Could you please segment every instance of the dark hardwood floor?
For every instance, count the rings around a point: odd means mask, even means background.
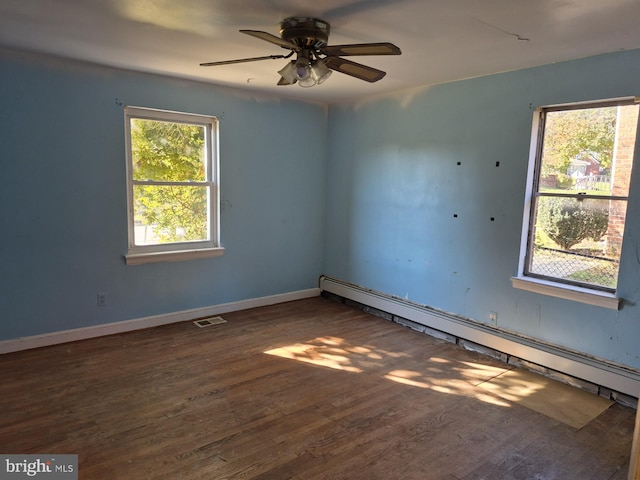
[[[622,480],[626,478],[635,417],[634,409],[615,404],[580,431],[514,403],[509,403],[476,386],[511,366],[324,298],[315,298],[223,315],[228,323],[201,329],[188,322],[0,356],[0,453],[78,453],[81,479],[217,479],[287,479],[438,480],[501,479]]]

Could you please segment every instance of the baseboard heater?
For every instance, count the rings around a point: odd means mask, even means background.
[[[327,292],[388,314],[401,324],[403,319],[420,325],[446,336],[452,336],[504,354],[509,357],[514,357],[593,384],[611,390],[613,396],[618,392],[631,397],[629,404],[638,398],[640,393],[640,371],[551,344],[452,314],[326,276],[321,276],[319,280],[320,291]],[[607,396],[601,391],[597,391],[600,395]]]

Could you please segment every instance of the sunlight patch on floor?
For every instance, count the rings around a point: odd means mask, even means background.
[[[405,352],[392,352],[369,345],[354,345],[341,337],[323,336],[311,340],[271,349],[264,353],[349,373],[378,372],[385,379],[406,386],[425,389],[444,394],[466,396],[501,407],[508,407],[517,403],[556,419],[577,427],[585,424],[612,404],[599,397],[534,373],[503,366],[494,366],[468,361],[451,360],[433,356],[417,368],[410,369],[396,368],[385,372],[385,365],[390,365],[389,359],[393,359],[393,365],[398,365],[402,358],[412,358]]]
[[[299,343],[283,347],[270,350],[265,352],[267,354],[300,361],[329,368],[356,373],[361,373],[363,370],[353,364],[349,356],[350,352],[346,349],[338,348],[339,343],[333,339],[329,341],[323,337],[309,343]]]
[[[384,374],[384,378],[399,383],[416,387],[423,388],[431,388],[432,385],[422,380],[422,375],[418,372],[407,370],[394,370],[385,375]]]
[[[467,379],[476,386],[483,382],[485,382],[510,370],[510,369],[507,365],[498,367],[471,362],[460,361],[462,362],[457,362],[461,365],[453,368],[458,371]]]
[[[385,358],[407,358],[411,356],[404,352],[391,352],[368,345],[351,345],[343,338],[328,336],[316,338],[305,343],[298,343],[268,350],[264,353],[290,359],[343,371],[359,373],[369,369],[382,367]]]
[[[453,378],[433,378],[419,372],[408,370],[394,370],[383,376],[385,379],[405,385],[432,390],[444,394],[463,395],[473,397],[483,402],[503,407],[510,407],[510,404],[500,398],[478,390],[473,384],[466,380]]]
[[[396,383],[416,388],[428,389],[439,393],[472,397],[484,402],[504,407],[510,406],[506,399],[485,390],[479,390],[476,386],[504,373],[507,368],[489,366],[478,363],[444,359],[440,357],[432,357],[417,370],[397,368],[384,373],[385,362],[392,358],[396,364],[398,359],[411,358],[407,352],[392,352],[369,345],[354,345],[342,338],[330,336],[323,336],[304,342],[274,348],[264,353],[336,370],[354,373],[361,373],[367,371],[379,371],[383,378]]]

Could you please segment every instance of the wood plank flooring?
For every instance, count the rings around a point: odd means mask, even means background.
[[[251,479],[474,480],[573,479],[622,480],[626,479],[636,410],[616,404],[579,431],[476,386],[512,367],[325,298],[315,298],[223,315],[227,323],[201,329],[188,322],[0,356],[0,453],[78,453],[81,479],[190,479]]]

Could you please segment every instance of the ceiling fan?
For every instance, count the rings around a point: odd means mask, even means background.
[[[296,53],[296,57],[278,72],[281,77],[277,85],[292,85],[296,83],[303,87],[309,87],[323,83],[334,70],[368,82],[377,82],[385,76],[386,72],[342,58],[343,56],[400,55],[402,50],[390,42],[338,45],[327,45],[330,29],[329,23],[315,17],[288,17],[280,23],[280,38],[264,31],[240,30],[240,32],[274,44],[290,51],[287,55],[273,55],[233,60],[201,63],[200,66],[217,66],[273,59],[290,58]]]

